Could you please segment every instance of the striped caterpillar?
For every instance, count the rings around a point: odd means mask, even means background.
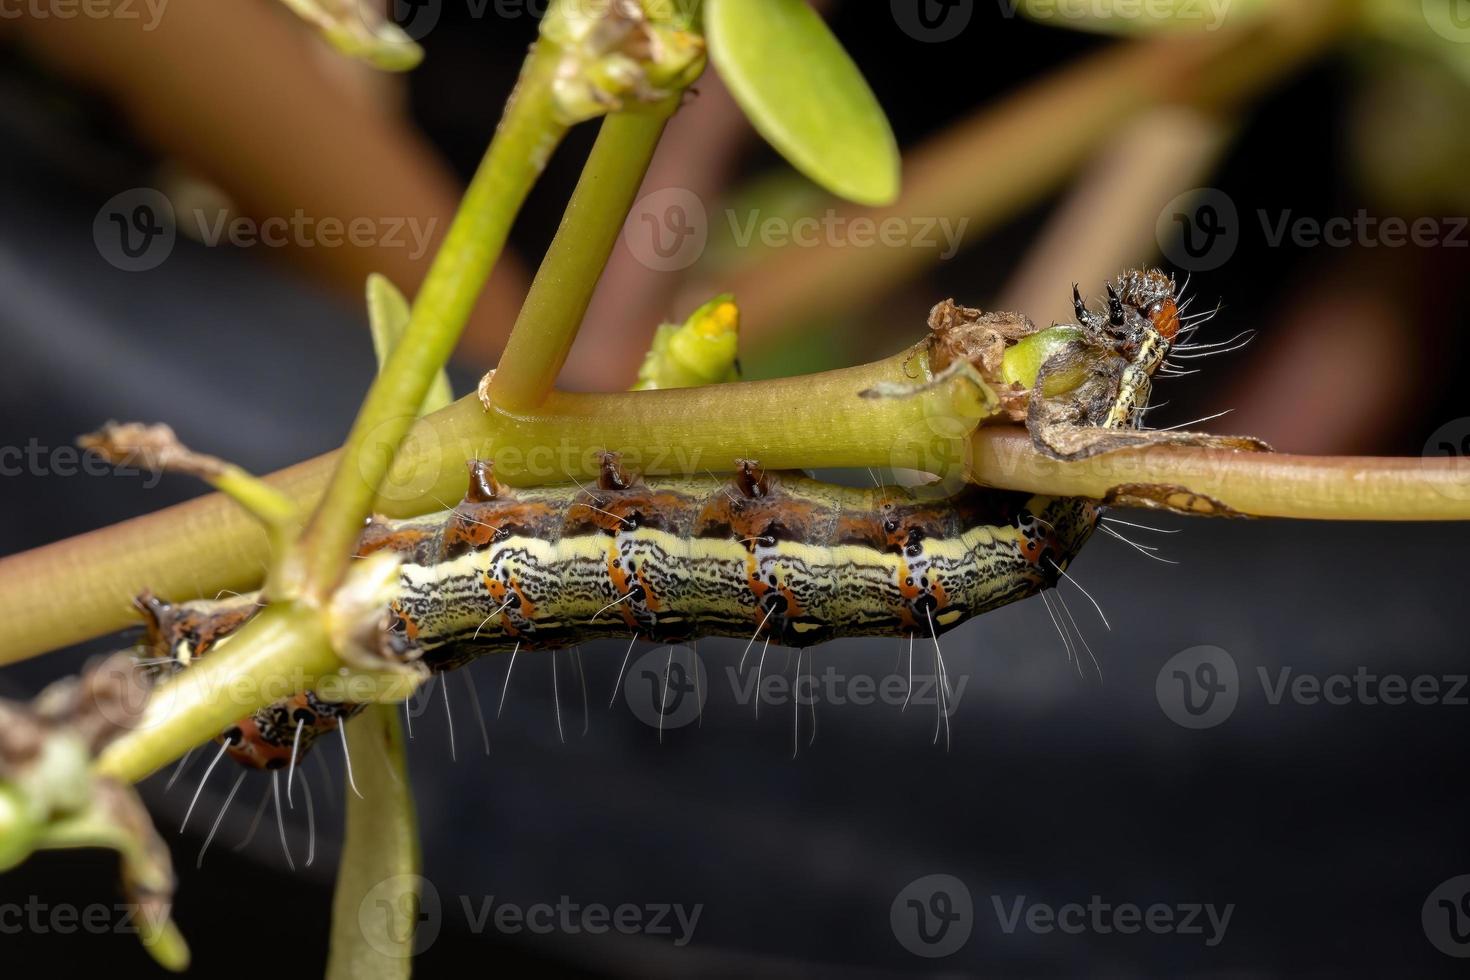
[[[450,511],[404,521],[373,520],[360,538],[358,556],[389,551],[401,558],[398,587],[380,635],[384,655],[441,672],[486,654],[559,649],[597,638],[634,635],[654,642],[675,643],[713,635],[748,637],[799,648],[846,636],[937,637],[972,617],[1055,586],[1096,525],[1101,505],[1091,500],[1002,492],[970,486],[940,500],[900,488],[848,489],[738,461],[733,476],[642,481],[624,470],[616,454],[605,454],[597,486],[511,489],[498,484],[488,463],[472,462],[466,498]],[[1159,272],[1131,272],[1109,284],[1107,313],[1089,311],[1075,290],[1078,326],[1066,328],[1038,371],[1025,416],[1036,444],[1052,456],[1074,458],[1151,440],[1246,447],[1249,441],[1139,430],[1140,411],[1182,325],[1173,280]],[[278,769],[359,708],[304,692],[262,710],[221,735],[226,751],[248,766]],[[150,655],[185,665],[224,642],[257,608],[255,596],[172,605],[146,594],[137,601],[147,620]]]

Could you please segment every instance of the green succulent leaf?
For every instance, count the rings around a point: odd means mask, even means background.
[[[706,35],[712,60],[749,119],[764,138],[800,171],[832,192],[857,203],[876,206],[893,202],[900,189],[900,159],[896,141],[884,112],[855,64],[822,20],[803,0],[707,0],[704,10]]]

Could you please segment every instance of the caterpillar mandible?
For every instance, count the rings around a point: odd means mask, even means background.
[[[596,487],[554,486],[512,490],[497,483],[488,463],[472,462],[467,496],[452,510],[405,521],[373,520],[359,541],[359,557],[389,550],[402,560],[382,639],[386,655],[442,672],[489,653],[558,649],[599,638],[636,636],[673,644],[711,635],[749,637],[795,648],[849,636],[937,637],[973,616],[1054,587],[1095,528],[1101,506],[1092,500],[995,491],[970,485],[938,501],[899,487],[849,488],[764,470],[753,460],[738,461],[731,478],[640,479],[607,453]],[[1107,313],[1089,311],[1075,290],[1078,327],[1065,329],[1038,372],[1026,416],[1035,443],[1051,455],[1074,458],[1150,440],[1258,448],[1253,442],[1188,433],[1139,431],[1152,378],[1183,331],[1174,281],[1159,271],[1134,271],[1109,283]],[[303,692],[258,712],[220,736],[230,754],[248,766],[279,768],[359,709]],[[171,604],[143,596],[151,656],[184,665],[214,649],[254,613],[256,597]]]

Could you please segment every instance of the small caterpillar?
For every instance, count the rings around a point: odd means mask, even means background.
[[[454,509],[408,521],[372,520],[359,541],[358,556],[390,550],[401,558],[398,591],[387,613],[383,653],[440,672],[490,653],[565,648],[588,640],[633,634],[653,642],[676,643],[713,635],[741,636],[799,648],[846,636],[936,637],[972,617],[1055,586],[1096,525],[1100,507],[1095,501],[989,490],[970,485],[939,501],[899,488],[851,489],[784,473],[765,472],[754,460],[737,461],[734,477],[640,481],[606,453],[596,487],[505,488],[496,482],[489,463],[471,462],[469,492]],[[1173,279],[1152,271],[1127,273],[1109,284],[1107,313],[1089,311],[1073,287],[1080,331],[1046,359],[1037,376],[1028,418],[1036,443],[1055,455],[1088,455],[1122,434],[1208,441],[1212,437],[1135,431],[1154,375],[1181,331]],[[246,765],[277,769],[359,709],[304,692],[260,711],[220,736],[228,752]],[[137,601],[148,622],[151,655],[182,666],[220,646],[257,608],[254,596],[171,605],[147,594]],[[1049,395],[1048,379],[1072,379]]]

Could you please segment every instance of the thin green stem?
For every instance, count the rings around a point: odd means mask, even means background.
[[[511,413],[535,409],[552,389],[574,341],[602,273],[616,243],[677,98],[643,111],[616,113],[606,118],[555,236],[541,264],[488,389],[493,402]]]
[[[559,62],[557,49],[539,40],[526,64],[498,130],[416,298],[404,342],[395,348],[365,399],[324,496],[296,550],[292,566],[283,570],[282,585],[320,600],[337,584],[394,453],[412,424],[434,379],[453,349],[525,197],[566,130],[556,111],[553,88]]]
[[[126,782],[137,782],[194,746],[214,737],[242,717],[303,689],[313,687],[339,670],[340,663],[329,642],[318,612],[294,603],[272,603],[232,636],[228,649],[175,676],[152,693],[139,725],[109,746],[97,757],[96,772]]]
[[[1470,458],[1433,458],[1317,457],[1268,453],[1258,454],[1166,446],[1112,453],[1076,462],[1060,462],[1038,454],[1025,430],[1014,427],[987,427],[972,436],[974,481],[1003,489],[1030,490],[1043,485],[1049,494],[1106,498],[1112,489],[1136,483],[1186,488],[1189,493],[1210,498],[1243,515],[1328,520],[1402,521],[1470,520]]]
[[[411,971],[421,878],[416,814],[407,769],[403,734],[396,705],[374,705],[347,725],[348,756],[355,761],[353,783],[349,783],[343,849],[333,903],[328,980],[408,978]]]

